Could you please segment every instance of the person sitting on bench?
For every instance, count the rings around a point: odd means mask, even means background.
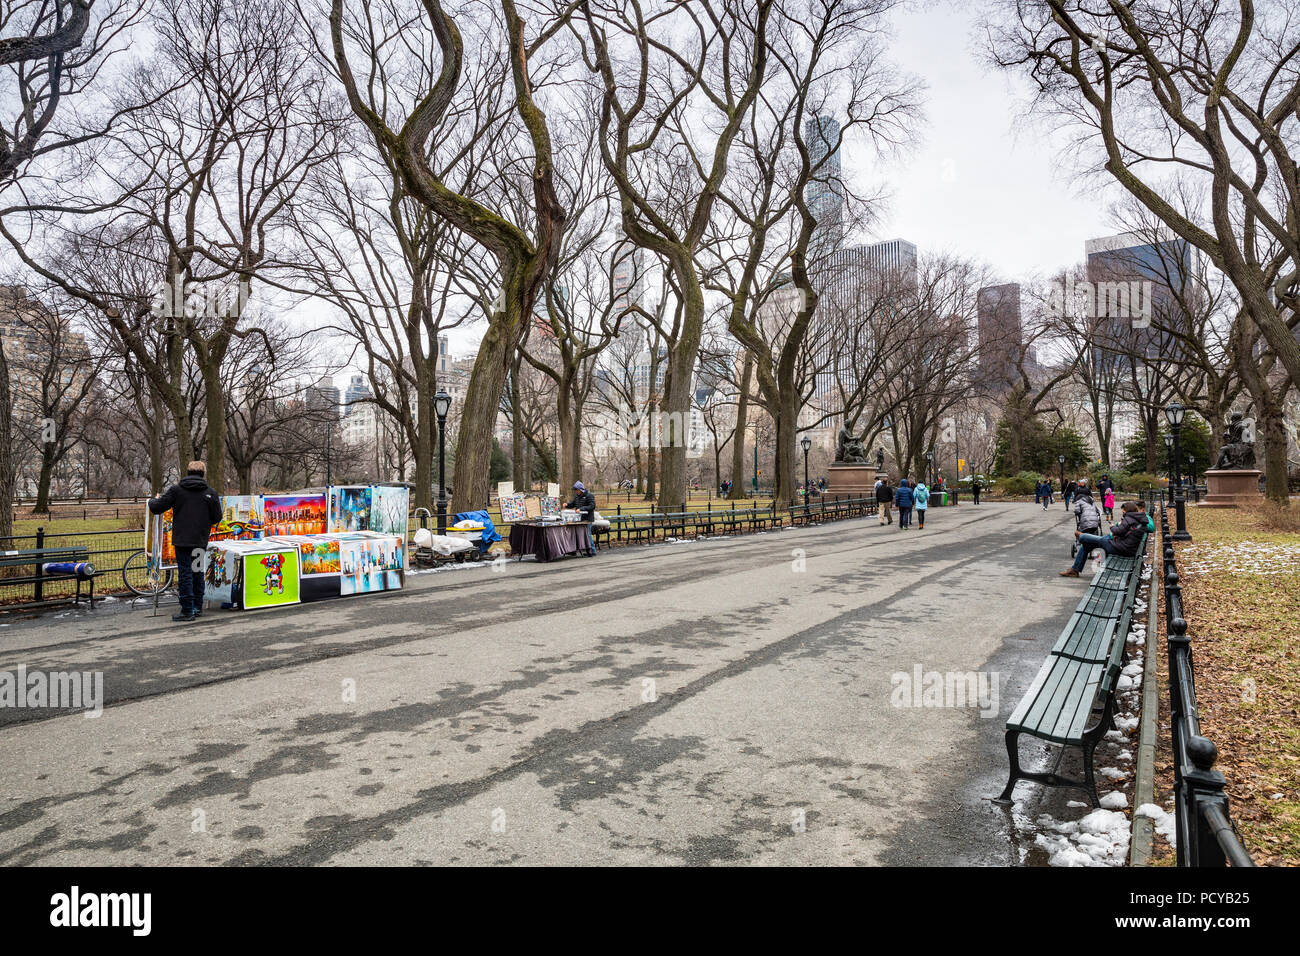
[[[1112,527],[1112,534],[1105,536],[1086,534],[1076,530],[1075,534],[1078,539],[1079,548],[1071,569],[1059,573],[1065,577],[1078,577],[1092,551],[1097,548],[1103,549],[1107,554],[1131,557],[1136,554],[1147,528],[1147,517],[1140,503],[1131,501],[1123,504],[1121,521]]]

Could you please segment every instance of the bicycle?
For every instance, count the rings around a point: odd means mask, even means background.
[[[124,586],[139,597],[151,597],[161,594],[172,588],[174,578],[174,569],[160,569],[153,567],[145,550],[141,549],[129,555],[122,566],[122,577]]]

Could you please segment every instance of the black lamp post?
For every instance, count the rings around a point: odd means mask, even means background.
[[[810,488],[809,479],[808,457],[811,445],[811,440],[806,434],[800,442],[803,453],[804,461],[804,477],[805,501]]]
[[[437,503],[437,526],[439,535],[445,535],[447,524],[447,505],[445,481],[445,422],[452,401],[451,396],[440,388],[433,400],[438,421],[439,439],[439,491]]]
[[[1186,531],[1185,516],[1185,498],[1181,487],[1180,450],[1179,436],[1184,417],[1185,410],[1181,403],[1174,401],[1164,410],[1172,432],[1175,493],[1174,501],[1177,527],[1173,539],[1179,541],[1190,541],[1192,536]]]
[[[1065,456],[1062,454],[1058,456],[1058,462],[1060,474],[1060,486],[1062,494],[1064,494],[1065,481],[1064,480],[1064,472]]]
[[[1196,488],[1196,473],[1195,468],[1196,460],[1194,455],[1189,454],[1188,459],[1190,484],[1194,500],[1198,500]]]
[[[1174,507],[1174,433],[1171,431],[1165,433],[1165,472],[1169,477],[1169,506]]]
[[[929,484],[933,487],[934,481],[934,452],[932,448],[926,455],[927,462],[928,480]]]

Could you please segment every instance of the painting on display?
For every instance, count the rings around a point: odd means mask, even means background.
[[[379,591],[401,589],[404,580],[405,546],[402,537],[385,535],[348,536],[340,540],[341,587],[339,592],[345,596]]]
[[[521,494],[504,497],[500,499],[502,522],[508,524],[522,521],[526,519],[525,496]]]
[[[326,495],[268,495],[263,498],[263,528],[265,536],[318,534],[326,532]]]
[[[149,561],[161,569],[175,568],[177,563],[172,536],[172,528],[173,512],[169,510],[159,515],[153,514],[146,504],[145,517],[145,550]]]
[[[409,508],[409,491],[406,487],[376,486],[372,490],[369,530],[385,534],[397,535],[406,538]]]
[[[233,600],[233,588],[239,567],[239,555],[236,551],[219,547],[209,547],[205,558],[204,583],[205,600],[230,604]]]
[[[331,533],[357,532],[370,530],[371,500],[371,486],[332,486],[329,490],[329,518],[327,530]]]
[[[212,530],[209,541],[238,540],[256,540],[262,537],[265,530],[262,497],[257,495],[222,496],[222,519]]]
[[[541,515],[561,515],[561,502],[559,496],[548,496],[541,497]]]
[[[308,540],[298,542],[301,576],[336,574],[340,573],[340,559],[339,540],[323,536],[309,536]]]
[[[243,554],[242,578],[243,608],[251,609],[300,603],[298,550],[291,548],[269,552]]]

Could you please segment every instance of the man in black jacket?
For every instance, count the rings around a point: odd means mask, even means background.
[[[1147,516],[1140,503],[1131,501],[1123,504],[1121,521],[1112,527],[1112,533],[1104,537],[1075,531],[1079,546],[1072,568],[1059,573],[1061,577],[1078,577],[1093,549],[1100,548],[1107,554],[1122,556],[1135,556],[1147,530]]]
[[[223,517],[220,496],[204,481],[205,465],[203,461],[190,461],[187,467],[187,476],[162,494],[149,500],[148,507],[153,514],[162,514],[169,510],[173,512],[172,539],[177,558],[180,613],[173,616],[173,621],[184,622],[192,621],[201,614],[204,590],[203,577],[203,561],[211,529]]]
[[[596,506],[595,497],[585,487],[581,481],[573,483],[574,498],[566,504],[566,508],[580,511],[583,522],[588,522],[588,554],[594,556],[596,552],[592,535],[590,522],[594,521]]]
[[[895,489],[889,485],[888,475],[882,475],[880,482],[876,487],[875,492],[878,507],[879,525],[892,524],[891,507],[894,501]]]

